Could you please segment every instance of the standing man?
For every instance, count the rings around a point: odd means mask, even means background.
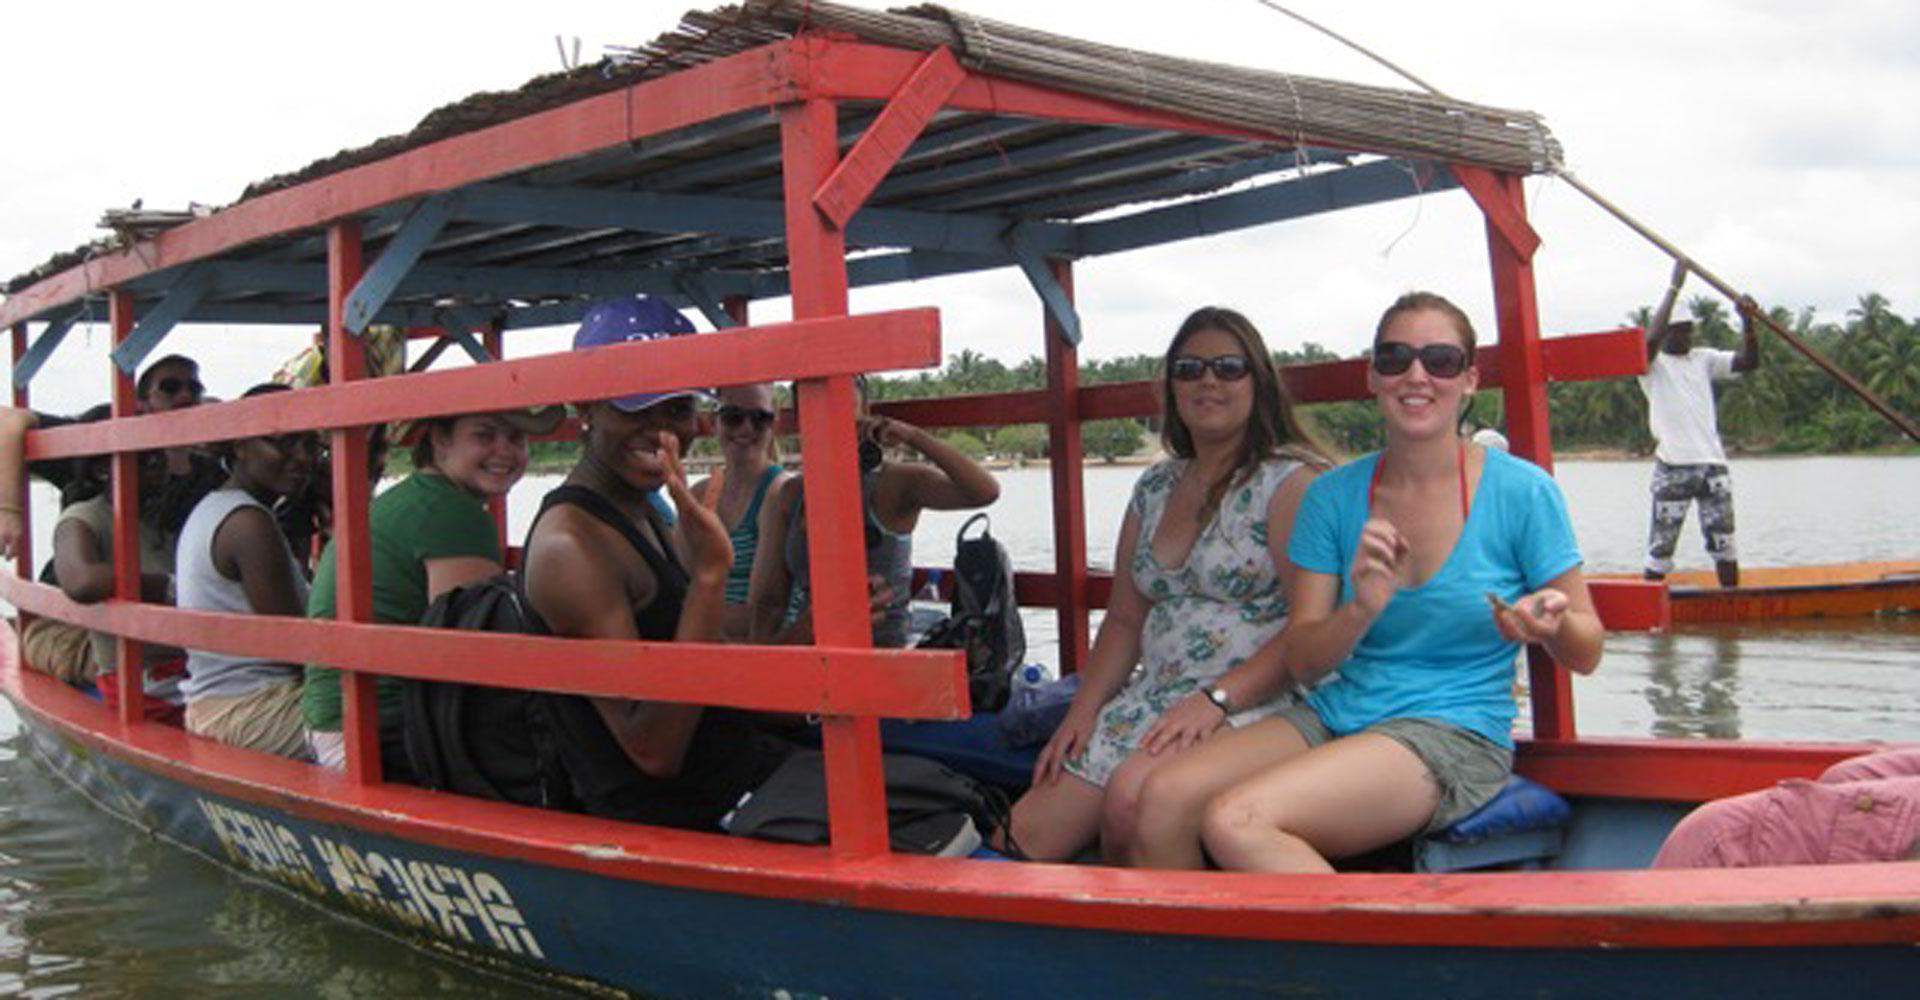
[[[1746,296],[1738,304],[1743,326],[1739,353],[1692,346],[1693,323],[1689,320],[1668,321],[1688,269],[1684,263],[1676,263],[1669,287],[1647,327],[1648,372],[1639,381],[1648,401],[1650,430],[1658,442],[1651,488],[1653,500],[1648,558],[1644,576],[1650,580],[1662,580],[1673,567],[1672,558],[1690,503],[1699,501],[1701,528],[1721,587],[1738,586],[1738,566],[1734,543],[1734,518],[1730,477],[1718,429],[1712,384],[1758,368],[1760,357],[1753,318],[1758,306]]]

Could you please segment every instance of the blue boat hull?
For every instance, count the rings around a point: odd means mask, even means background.
[[[133,766],[34,721],[27,713],[32,746],[49,765],[104,807],[170,840],[359,919],[475,961],[511,966],[532,975],[589,981],[661,997],[921,997],[1100,996],[1209,998],[1290,996],[1503,998],[1508,997],[1804,997],[1847,984],[1858,995],[1910,996],[1920,977],[1920,953],[1908,946],[1765,949],[1667,949],[1420,947],[1281,942],[1075,928],[907,914],[877,909],[675,888],[436,847],[224,798]]]

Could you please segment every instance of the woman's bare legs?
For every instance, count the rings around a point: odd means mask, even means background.
[[[1104,790],[1069,772],[1062,772],[1056,781],[1034,786],[1013,805],[1009,824],[1015,847],[1028,859],[1039,861],[1058,861],[1070,859],[1090,843],[1099,832]]]
[[[1330,858],[1348,857],[1402,839],[1426,827],[1438,803],[1438,787],[1422,761],[1402,744],[1380,734],[1362,733],[1332,741],[1298,754],[1215,797],[1203,813],[1202,839],[1207,852],[1222,867],[1237,870],[1273,872],[1331,872]]]
[[[1200,833],[1207,804],[1220,793],[1307,749],[1307,743],[1291,723],[1282,719],[1269,719],[1243,728],[1218,731],[1194,747],[1167,758],[1147,774],[1130,813],[1118,815],[1114,798],[1109,796],[1107,827],[1124,826],[1125,854],[1109,854],[1116,862],[1144,868],[1195,869],[1206,867]]]

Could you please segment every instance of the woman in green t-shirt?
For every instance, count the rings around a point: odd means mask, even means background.
[[[528,460],[527,435],[552,432],[563,414],[559,406],[436,418],[424,424],[412,454],[417,471],[376,498],[369,510],[373,621],[383,623],[416,624],[432,600],[445,591],[500,573],[504,565],[500,533],[485,505],[488,500],[505,495],[525,472]],[[341,687],[337,670],[311,666],[307,668],[302,700],[309,746],[317,762],[338,769],[345,765]],[[399,681],[381,676],[377,685],[384,774],[391,780],[405,780],[408,774],[401,738]],[[320,558],[308,606],[308,617],[335,617],[335,551],[330,542]]]

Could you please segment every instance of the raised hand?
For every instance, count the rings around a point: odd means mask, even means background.
[[[687,543],[695,582],[723,585],[733,562],[733,553],[728,531],[715,509],[724,488],[725,466],[716,468],[710,478],[704,501],[694,496],[689,489],[680,458],[680,443],[674,435],[662,435],[663,444],[660,453],[667,468],[666,487],[680,515],[680,529]]]
[[[1355,602],[1371,616],[1377,616],[1400,588],[1410,584],[1412,571],[1411,546],[1404,536],[1387,520],[1376,518],[1365,523],[1353,559],[1352,580]]]

